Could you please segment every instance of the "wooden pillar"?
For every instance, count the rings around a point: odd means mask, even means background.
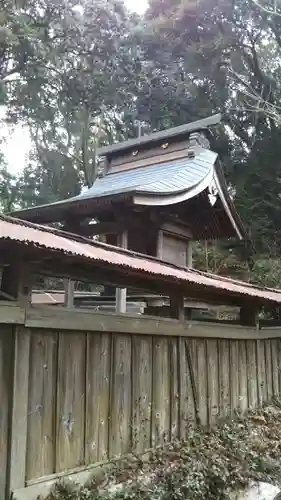
[[[184,296],[180,294],[174,294],[170,296],[170,312],[171,318],[177,319],[181,321],[185,320],[184,301]]]
[[[13,374],[12,414],[11,419],[11,450],[9,460],[9,468],[8,472],[9,482],[9,499],[14,491],[25,487],[26,471],[26,456],[27,434],[28,406],[29,361],[30,351],[31,331],[23,326],[17,326],[15,332],[15,338]]]
[[[68,278],[64,280],[64,287],[65,291],[64,304],[65,307],[72,308],[74,307],[74,294],[75,282],[72,280]]]
[[[259,328],[259,324],[258,313],[259,311],[257,307],[250,304],[243,306],[240,309],[240,324],[244,326],[253,326]]]
[[[29,329],[21,325],[15,327],[14,347],[13,374],[12,405],[10,435],[10,454],[8,468],[8,476],[9,480],[8,491],[10,499],[11,492],[24,487],[26,475],[26,454],[27,432],[28,404],[29,361],[31,333]],[[19,303],[25,307],[30,303],[34,270],[29,263],[16,263],[4,269],[2,279],[1,287],[4,292],[16,298]]]
[[[158,232],[157,249],[157,256],[159,259],[163,259],[163,230],[160,229]]]
[[[193,254],[192,241],[189,241],[187,247],[187,268],[191,269],[193,266]]]
[[[116,312],[121,313],[126,313],[126,309],[127,289],[125,288],[117,288],[116,291]],[[117,246],[122,248],[127,249],[128,245],[128,235],[127,231],[122,232],[124,233],[120,233],[117,237]]]

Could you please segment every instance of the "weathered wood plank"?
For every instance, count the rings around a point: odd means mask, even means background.
[[[223,418],[229,417],[231,413],[230,386],[230,340],[218,340],[219,356],[219,412],[219,416]]]
[[[265,350],[264,341],[259,339],[256,343],[257,355],[257,370],[258,392],[258,402],[259,406],[262,406],[266,401],[267,397],[266,384],[265,361]]]
[[[167,442],[169,439],[170,415],[169,413],[170,409],[170,392],[169,377],[167,377],[167,373],[169,373],[168,339],[153,338],[153,392],[152,399],[153,397],[152,412],[152,445],[155,446]]]
[[[195,419],[194,408],[190,375],[189,371],[188,362],[186,355],[186,348],[185,343],[186,339],[182,338],[179,341],[179,407],[180,416],[179,421],[179,433],[180,439],[187,439],[189,433],[189,429],[194,423]]]
[[[239,408],[242,413],[245,413],[248,407],[248,395],[247,372],[247,341],[240,340],[239,343],[239,393],[238,397],[239,401]]]
[[[233,415],[239,408],[239,345],[238,341],[230,341],[230,369],[231,391],[231,409]]]
[[[249,339],[246,343],[246,347],[247,369],[247,374],[248,396],[248,405],[249,409],[255,409],[258,405],[258,396],[257,365],[257,361],[256,342]]]
[[[16,302],[11,302],[1,301],[0,306],[0,324],[24,324],[25,320],[25,308],[20,305]]]
[[[7,464],[8,442],[10,421],[9,423],[11,400],[12,376],[12,363],[8,361],[13,359],[13,344],[14,334],[12,326],[5,325],[1,325],[0,334],[0,402],[1,400],[0,409],[0,498],[2,499],[6,498],[7,474]]]
[[[278,397],[279,395],[279,388],[278,367],[278,344],[279,340],[273,339],[269,342],[271,342],[271,346],[272,366],[272,373],[273,393],[273,397]]]
[[[279,391],[281,394],[281,339],[279,340],[277,340],[277,344],[278,362],[278,375],[279,387]]]
[[[207,361],[206,341],[201,339],[196,340],[197,348],[197,356],[198,378],[198,383],[197,387],[198,393],[198,401],[200,421],[203,426],[208,426],[208,409],[207,403],[208,395],[207,386],[208,382]]]
[[[10,491],[23,487],[25,483],[26,467],[26,454],[27,432],[28,402],[29,365],[30,351],[30,330],[19,326],[15,329],[15,346],[14,369],[13,378],[14,376],[13,400],[12,415],[11,438],[10,473]]]
[[[169,339],[169,354],[170,364],[169,368],[170,380],[170,439],[173,440],[180,438],[180,421],[179,423],[180,415],[180,408],[179,404],[180,398],[180,369],[179,350],[180,340],[177,338]]]
[[[188,321],[180,322],[174,319],[166,318],[158,318],[149,316],[123,315],[112,313],[97,313],[87,310],[66,310],[63,308],[57,308],[37,306],[35,307],[27,308],[25,324],[27,327],[40,328],[94,332],[100,332],[162,336],[181,336],[197,338],[218,338],[239,339],[276,338],[281,337],[281,328],[277,329],[273,328],[266,328],[258,332],[256,328],[237,325],[216,324],[204,322]]]
[[[109,447],[109,456],[113,457],[121,455],[130,451],[132,446],[131,437],[132,414],[131,387],[132,382],[131,363],[131,337],[127,335],[117,335],[113,337],[111,385],[110,410],[110,424]]]
[[[266,381],[266,394],[267,400],[269,403],[272,399],[273,393],[273,383],[272,364],[271,343],[272,341],[269,339],[264,341],[265,345],[265,361]]]
[[[148,337],[134,336],[132,340],[133,343],[132,348],[132,367],[133,389],[132,393],[133,397],[132,406],[133,417],[132,428],[133,451],[140,452],[151,447],[151,421],[152,399],[152,337]]]
[[[103,334],[87,335],[87,378],[86,382],[87,386],[86,395],[86,432],[85,441],[86,445],[85,452],[85,459],[86,465],[91,463],[103,461],[108,458],[108,439],[110,384],[111,340],[111,335],[104,332]]]
[[[210,426],[212,426],[217,423],[217,420],[219,412],[219,383],[218,360],[218,344],[217,340],[207,340],[207,359],[208,381],[208,422]]]
[[[27,480],[37,478],[55,472],[55,419],[56,397],[57,363],[57,333],[42,331],[32,332],[31,341],[30,366],[29,391],[28,418],[27,443],[27,465],[26,476]]]
[[[86,334],[66,333],[59,333],[59,340],[58,367],[57,393],[57,419],[56,462],[56,471],[59,471],[76,467],[83,464],[84,460],[84,430],[85,408],[85,356]]]

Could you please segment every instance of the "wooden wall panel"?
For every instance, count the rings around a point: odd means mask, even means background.
[[[279,387],[278,366],[278,346],[279,340],[277,339],[272,339],[270,343],[271,343],[271,347],[272,367],[272,382],[273,386],[272,387],[273,393],[273,397],[278,397],[279,395]]]
[[[264,340],[257,340],[256,342],[257,356],[257,368],[258,390],[258,404],[261,406],[266,402],[267,398],[266,377],[265,364],[265,344]]]
[[[168,340],[169,344],[169,358],[170,388],[170,439],[173,440],[179,439],[180,435],[180,363],[179,365],[180,359],[179,353],[180,345],[180,339],[176,338],[172,338]]]
[[[181,439],[187,439],[191,425],[193,425],[195,421],[194,405],[192,389],[190,374],[187,357],[185,339],[181,338],[179,342],[179,366],[180,388],[179,392],[180,402],[180,416],[179,433]]]
[[[137,451],[142,451],[151,447],[151,427],[152,405],[152,337],[142,336],[134,336],[132,342],[133,342],[132,351],[132,380],[133,384],[132,397],[132,434],[133,450]]]
[[[207,354],[208,386],[207,390],[208,394],[207,404],[208,410],[208,422],[210,426],[215,425],[217,421],[219,413],[219,377],[218,362],[219,358],[218,353],[218,340],[207,340]]]
[[[218,340],[219,361],[219,415],[221,418],[225,418],[229,417],[231,413],[230,384],[230,340]]]
[[[198,388],[197,386],[199,413],[201,425],[206,426],[208,425],[208,413],[207,400],[208,396],[207,383],[208,379],[207,364],[207,359],[206,340],[200,339],[196,339],[197,347],[197,355],[198,377]]]
[[[110,422],[109,451],[110,457],[115,457],[130,452],[132,445],[131,439],[132,431],[132,403],[131,399],[132,387],[132,382],[131,363],[132,359],[131,352],[132,348],[130,335],[113,335],[111,364],[112,362],[111,379],[110,412],[109,418]]]
[[[0,498],[4,500],[7,480],[7,461],[9,432],[10,424],[9,420],[10,414],[10,406],[13,384],[12,375],[13,357],[14,335],[13,326],[9,325],[1,325],[0,328]]]
[[[264,341],[265,345],[265,361],[266,381],[266,401],[271,401],[273,396],[273,378],[272,363],[272,359],[271,346],[272,340],[269,339]]]
[[[152,407],[152,445],[159,445],[169,440],[170,428],[170,376],[166,376],[169,374],[169,361],[168,338],[153,338],[153,391],[152,400],[153,398]]]
[[[96,333],[77,332],[21,328],[18,332],[18,344],[17,357],[24,353],[24,363],[17,361],[18,365],[14,395],[13,413],[10,408],[13,363],[7,363],[6,359],[13,359],[14,342],[11,327],[7,326],[4,330],[0,330],[0,467],[0,493],[5,494],[6,482],[6,470],[10,469],[11,484],[23,486],[25,480],[32,481],[52,473],[64,471],[110,459],[132,451],[141,452],[151,447],[179,438],[188,439],[190,427],[196,423],[198,414],[203,426],[216,424],[220,418],[228,417],[232,412],[254,408],[279,394],[281,375],[281,339],[240,340],[165,336],[144,334]],[[7,441],[9,444],[9,414],[13,415],[13,431],[11,436],[13,456],[21,455],[20,475],[17,475],[16,462],[7,465]],[[26,401],[26,410],[22,418],[23,399]],[[24,398],[20,395],[24,379]],[[21,431],[27,429],[23,437]]]
[[[83,464],[84,460],[85,396],[86,365],[85,361],[86,334],[66,333],[60,333],[59,338],[58,371],[57,390],[57,430],[56,471],[60,471],[74,468]]]
[[[252,340],[248,340],[246,344],[247,371],[248,393],[248,405],[249,409],[257,408],[258,404],[258,390],[257,367],[257,356],[256,341]]]
[[[85,447],[85,463],[89,464],[102,461],[108,459],[108,450],[109,444],[108,440],[109,416],[111,353],[111,334],[106,333],[96,334],[88,334],[87,339],[87,363],[86,386],[86,424]]]
[[[52,331],[42,331],[32,331],[31,341],[30,358],[29,393],[28,412],[26,476],[27,480],[44,476],[55,472],[55,420],[56,398],[57,366],[57,334]]]
[[[243,341],[239,341],[239,356],[238,377],[239,387],[238,402],[239,406],[238,407],[242,414],[245,413],[248,407],[248,385],[247,378],[248,380],[247,367],[247,341],[241,340]]]
[[[281,395],[281,339],[278,339],[277,342],[278,361],[278,371],[279,387],[279,391],[280,397]]]

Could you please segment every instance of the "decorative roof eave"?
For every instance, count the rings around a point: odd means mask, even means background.
[[[64,216],[72,215],[74,210],[75,215],[83,215],[87,216],[88,212],[83,211],[90,208],[93,209],[93,215],[97,213],[102,209],[109,208],[116,202],[129,202],[133,199],[131,193],[121,193],[119,194],[109,195],[101,197],[95,198],[72,199],[59,201],[51,204],[36,206],[25,209],[12,212],[4,215],[31,222],[46,223],[60,222],[64,220],[63,212],[66,212]]]
[[[121,152],[146,145],[160,142],[168,139],[170,140],[174,138],[183,136],[193,132],[207,130],[209,127],[217,125],[221,122],[221,114],[217,114],[212,116],[183,125],[167,129],[159,132],[155,132],[148,135],[144,135],[139,137],[100,148],[97,151],[98,156],[111,156]]]
[[[154,192],[152,193],[146,192],[136,192],[136,193],[133,199],[134,204],[152,206],[164,206],[171,205],[184,202],[196,196],[208,188],[213,178],[213,170],[210,170],[207,176],[199,183],[190,189],[179,192],[162,195]]]

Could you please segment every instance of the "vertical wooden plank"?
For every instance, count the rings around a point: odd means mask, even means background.
[[[113,335],[113,349],[112,358],[113,368],[111,374],[112,379],[111,382],[110,420],[109,453],[110,457],[115,457],[131,451],[131,445],[132,403],[131,399],[132,385],[131,360],[131,337],[128,335]]]
[[[279,339],[278,338],[277,344],[278,362],[278,380],[279,390],[281,393],[281,340]]]
[[[117,288],[116,291],[116,312],[121,313],[126,313],[127,290],[126,288],[125,288]],[[117,235],[117,246],[121,248],[127,249],[128,247],[128,233],[129,232],[125,231]]]
[[[223,418],[229,417],[231,413],[230,388],[230,340],[218,340],[219,350],[219,399],[220,403],[219,406],[219,416]]]
[[[28,407],[28,394],[29,372],[30,344],[30,330],[24,327],[17,327],[15,331],[15,346],[14,369],[13,378],[14,376],[13,401],[12,416],[11,439],[10,474],[10,491],[21,488],[25,486],[26,464],[27,425]]]
[[[82,333],[59,333],[58,373],[57,390],[57,425],[56,456],[56,471],[71,469],[84,463],[84,431],[85,409],[85,382],[86,378],[85,369],[85,356],[86,334]]]
[[[218,356],[218,340],[207,340],[207,358],[208,380],[208,422],[210,426],[215,425],[217,422],[219,410],[219,385]]]
[[[266,385],[265,362],[265,347],[264,340],[257,340],[256,342],[257,356],[257,362],[258,384],[258,403],[261,407],[266,401],[267,397]]]
[[[151,422],[152,400],[152,337],[144,336],[134,336],[132,340],[132,368],[133,388],[132,392],[133,396],[132,405],[133,416],[132,435],[133,449],[137,452],[141,452],[151,447]]]
[[[167,442],[169,439],[170,413],[170,383],[168,344],[168,338],[163,338],[153,337],[153,394],[152,417],[152,445],[155,446]]]
[[[247,374],[248,398],[248,405],[249,409],[257,408],[258,404],[258,391],[257,368],[257,361],[256,344],[256,340],[249,340],[246,342]]]
[[[85,451],[85,461],[86,465],[108,459],[108,427],[109,409],[110,387],[111,340],[111,335],[106,333],[92,333],[87,335],[87,364],[86,387],[86,420]]]
[[[180,375],[179,370],[179,338],[174,337],[174,338],[169,339],[169,348],[170,366],[169,370],[170,374],[170,416],[171,420],[170,423],[170,439],[173,440],[178,439],[180,434],[179,427],[179,410],[180,412],[179,403],[179,393],[180,389],[179,382]]]
[[[239,342],[239,397],[238,395],[239,403],[239,408],[242,413],[245,413],[248,408],[248,395],[247,372],[247,353],[246,355],[247,347],[247,341],[241,340],[237,342]]]
[[[204,427],[208,425],[208,389],[207,391],[208,383],[207,361],[206,340],[196,339],[197,347],[197,355],[198,377],[198,394],[199,414],[201,423]]]
[[[29,392],[28,417],[27,444],[27,462],[26,479],[34,479],[55,472],[55,420],[56,398],[57,362],[57,333],[40,331],[32,331],[31,338]]]
[[[279,340],[277,339],[271,339],[271,347],[272,367],[272,373],[273,393],[273,397],[276,397],[275,398],[279,396],[279,389],[278,368],[278,346]]]
[[[194,425],[195,419],[194,405],[191,382],[188,364],[188,361],[186,355],[186,348],[185,344],[186,340],[185,338],[179,338],[179,378],[180,412],[179,433],[181,439],[187,439],[189,432],[189,428]]]
[[[234,340],[230,340],[230,369],[231,391],[231,410],[233,415],[239,408],[239,348],[238,341]]]
[[[273,384],[272,369],[272,365],[271,344],[271,339],[267,339],[264,341],[265,345],[265,361],[266,381],[266,397],[268,402],[272,401],[273,391]]]
[[[9,325],[1,325],[0,334],[0,415],[0,498],[2,499],[6,498],[7,474],[7,462],[9,429],[10,423],[9,421],[10,413],[11,392],[13,383],[12,376],[13,372],[12,368],[13,350],[13,341],[14,335],[13,328]]]
[[[69,308],[73,308],[74,306],[74,299],[75,283],[74,281],[68,278],[64,280],[64,291],[65,289],[64,303],[65,307]]]

